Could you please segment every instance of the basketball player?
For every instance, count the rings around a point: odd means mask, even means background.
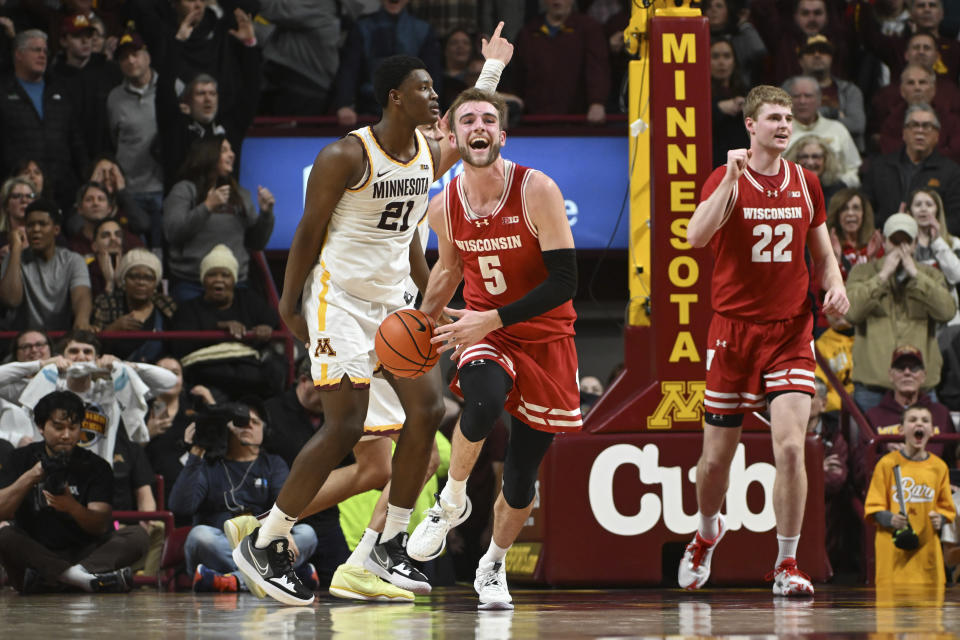
[[[797,568],[796,553],[803,517],[807,488],[804,461],[805,430],[815,389],[811,310],[807,295],[809,276],[803,254],[808,247],[825,293],[823,312],[843,316],[849,305],[826,227],[823,194],[816,175],[780,156],[789,144],[793,123],[791,96],[779,88],[761,85],[748,92],[743,112],[751,148],[730,150],[726,165],[715,169],[702,188],[702,199],[688,225],[686,238],[695,247],[711,246],[716,259],[712,279],[713,318],[709,329],[706,357],[705,421],[702,454],[698,463],[696,483],[700,524],[693,541],[687,546],[678,573],[680,587],[698,590],[708,579],[713,551],[727,530],[720,511],[728,484],[730,465],[739,441],[744,413],[769,405],[775,467],[774,502],[779,552],[772,575],[774,595],[813,595],[811,580]]]
[[[308,182],[305,210],[291,243],[279,311],[290,331],[308,346],[316,388],[322,390],[325,424],[301,450],[273,508],[260,527],[244,538],[233,552],[234,561],[248,579],[280,602],[298,606],[312,603],[314,598],[292,571],[287,536],[295,521],[323,484],[332,469],[349,453],[363,433],[371,378],[378,361],[373,346],[376,329],[386,316],[412,302],[404,296],[404,280],[410,275],[423,291],[429,274],[416,230],[424,216],[430,184],[456,162],[456,151],[427,138],[416,128],[438,122],[438,99],[422,60],[396,55],[383,61],[374,74],[374,92],[384,111],[378,124],[357,130],[324,148],[317,156]],[[429,592],[429,581],[411,564],[404,548],[410,513],[419,492],[443,410],[438,369],[416,379],[397,379],[384,371],[405,413],[405,426],[392,461],[393,471],[385,527],[365,567],[381,577],[414,592]],[[488,59],[478,81],[496,85],[500,72],[512,55],[512,46],[500,36],[502,22],[482,51]],[[303,316],[295,310],[302,293]],[[492,83],[487,68],[496,67]]]
[[[491,546],[479,562],[474,585],[481,609],[509,609],[513,607],[505,579],[504,558],[532,509],[539,465],[556,432],[574,432],[581,428],[572,299],[577,283],[575,252],[562,194],[556,184],[541,172],[517,165],[500,157],[507,108],[501,96],[469,88],[450,106],[450,145],[459,149],[465,170],[431,201],[428,213],[430,224],[439,237],[439,258],[430,275],[421,310],[436,319],[444,311],[458,320],[438,328],[434,340],[457,361],[458,372],[450,388],[464,398],[463,412],[454,434],[447,484],[407,544],[412,558],[427,561],[443,552],[447,532],[470,516],[465,486],[484,441],[504,407],[514,416],[504,467],[502,490],[496,502]],[[466,310],[444,309],[463,279]]]

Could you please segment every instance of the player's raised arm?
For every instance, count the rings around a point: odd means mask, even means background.
[[[428,220],[431,227],[438,237],[438,259],[429,275],[429,279],[420,309],[434,320],[438,319],[445,306],[453,296],[463,278],[463,264],[458,252],[448,238],[444,213],[444,199],[446,192],[444,191],[433,197],[428,207]]]
[[[725,174],[720,183],[710,196],[701,202],[697,207],[687,226],[687,239],[693,246],[698,248],[706,245],[721,226],[737,181],[742,174],[751,155],[751,151],[747,149],[734,149],[729,151]]]
[[[353,136],[348,136],[323,148],[316,158],[308,181],[304,212],[295,232],[288,255],[282,292],[278,308],[283,321],[298,340],[305,342],[309,339],[305,320],[296,310],[306,280],[318,257],[332,212],[347,188],[356,184],[363,175],[365,163],[361,143]]]

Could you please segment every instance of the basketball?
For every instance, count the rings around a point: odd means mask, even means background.
[[[402,309],[387,316],[381,324],[375,337],[375,349],[382,366],[394,376],[406,378],[416,378],[427,372],[437,363],[439,356],[436,346],[430,342],[433,335],[433,321],[421,311],[412,309]]]

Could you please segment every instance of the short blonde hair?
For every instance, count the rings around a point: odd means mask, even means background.
[[[793,101],[790,95],[781,88],[769,85],[759,85],[750,90],[747,96],[743,109],[744,118],[756,119],[757,114],[761,106],[765,104],[771,104],[783,106],[792,109],[793,105]]]

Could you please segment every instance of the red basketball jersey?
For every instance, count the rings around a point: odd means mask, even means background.
[[[712,303],[714,311],[725,316],[756,322],[765,322],[788,319],[809,312],[808,292],[810,277],[805,258],[806,238],[809,230],[826,222],[823,192],[816,175],[792,162],[781,160],[779,173],[771,176],[759,174],[747,167],[735,186],[725,210],[722,225],[709,242],[716,258],[712,278]],[[726,172],[726,165],[716,168],[703,186],[702,199],[710,197]]]
[[[457,249],[463,262],[464,274],[463,296],[469,309],[481,311],[500,308],[519,299],[546,280],[548,274],[543,261],[536,231],[528,215],[524,192],[527,183],[534,170],[505,160],[505,187],[503,196],[492,214],[484,217],[477,216],[470,208],[463,190],[462,174],[445,186],[444,198],[447,238]],[[573,326],[576,315],[570,300],[532,319],[505,327],[498,331],[515,340],[523,342],[547,342],[574,334]]]

